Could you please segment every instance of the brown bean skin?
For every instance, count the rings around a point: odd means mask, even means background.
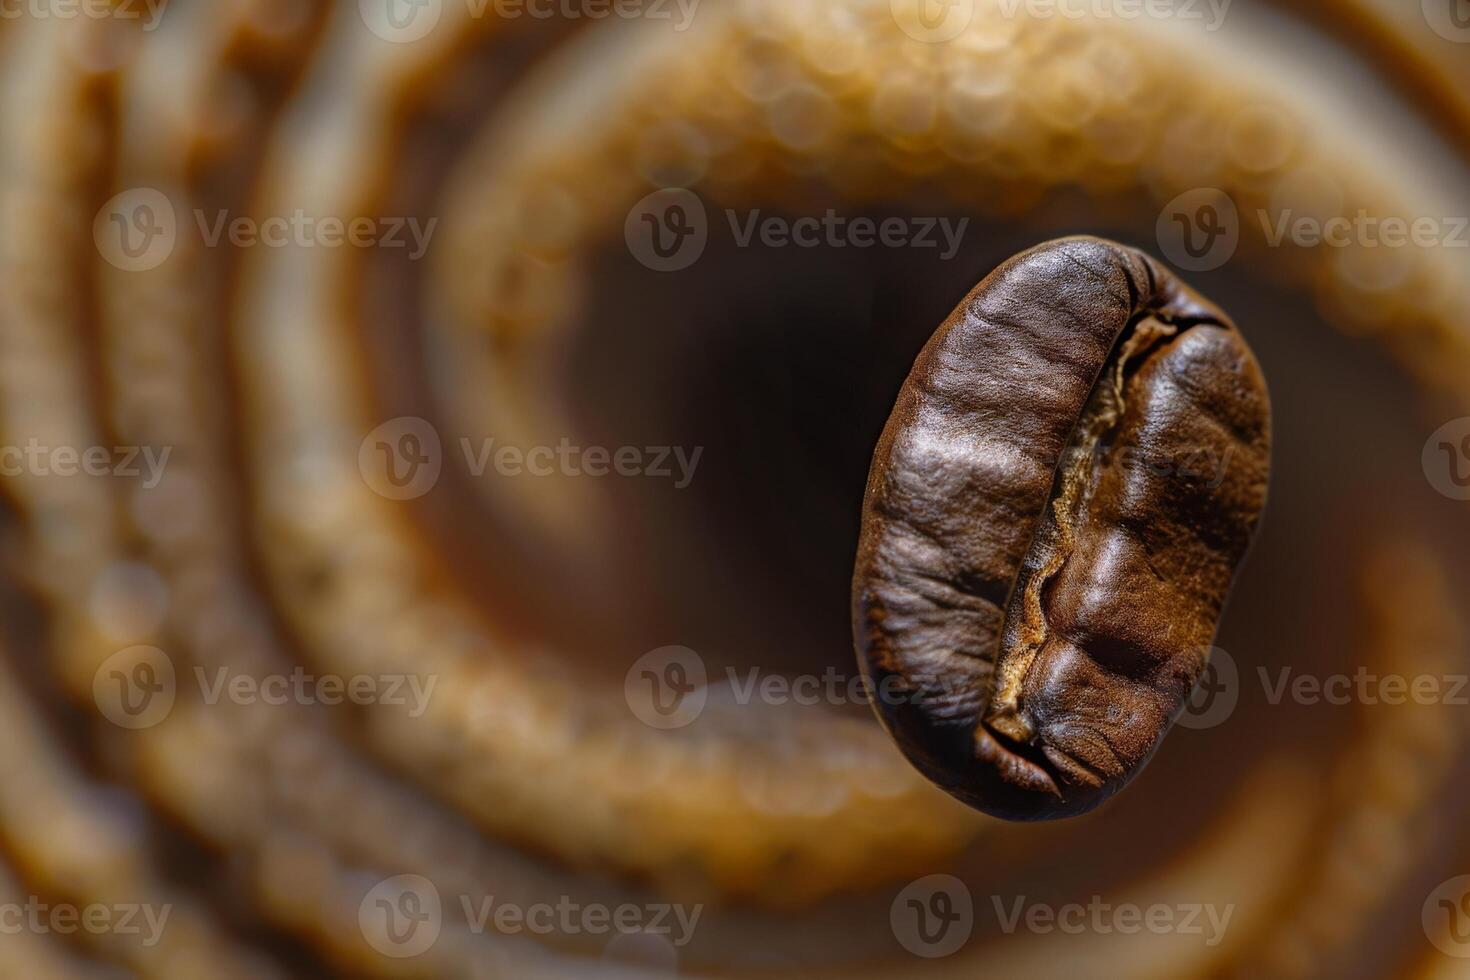
[[[1271,412],[1264,379],[1245,341],[1226,315],[1138,250],[1098,239],[1070,238],[1046,243],[1008,260],[971,292],[926,344],[899,395],[870,467],[853,586],[853,623],[860,665],[873,685],[880,718],[913,764],[948,792],[982,811],[1011,819],[1043,819],[1082,814],[1112,795],[1145,766],[1204,669],[1219,617],[1266,503]]]

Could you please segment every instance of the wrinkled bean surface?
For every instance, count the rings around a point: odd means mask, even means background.
[[[1222,608],[1265,504],[1269,464],[1269,401],[1263,377],[1244,339],[1227,317],[1145,254],[1098,238],[1071,238],[1040,245],[1007,261],[965,298],[917,357],[875,452],[867,487],[853,589],[854,632],[861,665],[873,682],[880,717],[911,761],[933,781],[977,809],[1009,818],[1036,819],[1074,815],[1100,804],[1144,767],[1204,670]]]

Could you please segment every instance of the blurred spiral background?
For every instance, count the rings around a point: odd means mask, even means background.
[[[1470,250],[1449,240],[1393,247],[1272,241],[1278,219],[1470,215],[1470,5],[1461,0],[1006,1],[1002,0],[169,0],[0,0],[0,461],[4,684],[0,684],[0,975],[19,977],[1470,977],[1470,718],[1465,608],[1470,542],[1459,468],[1470,465]],[[847,589],[868,457],[913,354],[964,293],[1006,255],[1058,234],[1105,234],[1183,264],[1169,208],[1207,199],[1228,251],[1183,274],[1234,315],[1274,389],[1276,461],[1269,513],[1217,639],[1212,698],[1193,704],[1145,774],[1100,813],[1039,827],[974,815],[912,773],[852,688]],[[828,215],[965,229],[955,248],[831,240],[804,248],[741,229]],[[1399,677],[1440,682],[1430,698],[1282,696],[1287,677]],[[817,697],[741,696],[746,678],[837,678]],[[499,462],[501,448],[563,451],[550,476]],[[659,679],[698,701],[671,719],[661,709]],[[587,447],[637,450],[601,476]]]

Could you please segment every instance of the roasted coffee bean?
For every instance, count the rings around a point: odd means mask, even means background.
[[[917,358],[874,453],[866,494],[853,589],[854,632],[861,665],[873,683],[880,717],[912,763],[951,794],[985,812],[1017,820],[1075,815],[1099,805],[1144,767],[1205,669],[1218,620],[1265,503],[1269,466],[1270,405],[1264,379],[1244,339],[1225,314],[1139,251],[1100,239],[1071,238],[1046,243],[1010,259],[982,282],[945,321]]]

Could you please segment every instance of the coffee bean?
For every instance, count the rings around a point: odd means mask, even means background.
[[[1008,260],[969,294],[927,343],[904,384],[874,455],[867,487],[853,589],[854,632],[861,665],[875,685],[879,716],[913,764],[952,795],[985,812],[1017,820],[1078,815],[1102,802],[1143,769],[1204,670],[1221,611],[1266,503],[1271,412],[1264,379],[1243,337],[1225,315],[1142,252],[1095,238],[1070,238],[1047,243]]]

